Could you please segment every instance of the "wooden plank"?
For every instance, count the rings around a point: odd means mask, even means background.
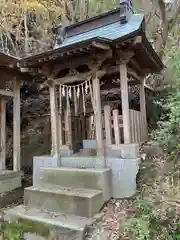
[[[51,119],[51,126],[52,144],[52,155],[59,157],[60,153],[59,133],[59,123],[58,110],[58,106],[57,102],[55,86],[53,85],[49,87],[50,97],[50,101]]]
[[[93,93],[95,101],[95,110],[94,114],[95,118],[96,136],[97,144],[97,156],[102,159],[104,160],[104,145],[103,138],[102,125],[101,108],[101,100],[100,87],[100,83],[99,78],[95,77],[97,78],[93,79]],[[105,160],[104,163],[105,165]]]
[[[112,144],[112,126],[110,125],[112,125],[111,121],[112,123],[111,116],[111,107],[108,105],[104,107],[104,116],[105,128],[106,144],[108,146]]]
[[[148,129],[147,122],[146,107],[145,91],[144,85],[144,81],[141,81],[140,86],[140,93],[139,91],[140,97],[140,110],[142,115],[143,123],[144,132],[143,137],[143,141],[147,140],[148,138]]]
[[[61,147],[63,143],[62,136],[62,94],[61,87],[60,85],[59,92],[59,146]]]
[[[0,117],[0,144],[1,148],[0,153],[1,151],[0,156],[0,170],[5,170],[6,168],[6,101],[3,99],[1,99],[0,106],[0,111],[1,109],[0,114],[1,114]]]
[[[62,134],[62,117],[60,113],[58,117],[59,121],[59,146],[61,147],[63,145]]]
[[[72,132],[71,117],[71,111],[69,106],[66,107],[65,116],[65,145],[67,145],[71,150],[72,148]]]
[[[111,49],[109,45],[104,43],[101,43],[97,41],[93,41],[92,44],[92,46],[103,50],[110,50]]]
[[[14,98],[13,99],[13,170],[16,171],[20,171],[21,169],[21,162],[20,155],[21,157],[20,148],[20,80],[16,79],[14,82],[13,91]]]
[[[137,135],[138,137],[137,136],[138,144],[141,140],[140,131],[140,112],[137,111],[137,133],[138,133]]]
[[[113,121],[114,131],[115,141],[115,145],[120,145],[121,142],[120,137],[119,120],[118,122],[118,118],[119,112],[116,108],[114,111],[113,109]]]
[[[121,89],[121,99],[122,105],[123,121],[123,125],[124,139],[124,143],[127,144],[131,142],[130,125],[129,108],[128,88],[128,82],[127,71],[127,67],[125,63],[122,63],[120,66],[120,71]]]
[[[94,71],[90,71],[86,73],[79,73],[73,76],[68,76],[61,78],[55,79],[55,84],[63,84],[72,83],[84,81],[90,77],[92,76],[93,72]],[[99,70],[97,73],[99,77],[101,77],[105,75],[106,71],[102,70]]]
[[[129,112],[130,126],[130,132],[131,144],[132,142],[132,127],[131,114],[131,110],[130,108]]]
[[[135,136],[134,134],[135,139],[135,143],[138,143],[138,132],[137,119],[137,111],[133,111],[133,113],[134,117],[133,115],[134,120],[134,124]]]
[[[140,117],[140,141],[143,142],[144,138],[144,124],[142,112],[139,113]]]
[[[12,91],[8,91],[1,89],[0,90],[0,95],[7,97],[13,97],[13,92]]]
[[[131,115],[132,119],[132,132],[133,138],[132,139],[132,143],[136,143],[137,142],[136,137],[137,133],[136,135],[136,124],[135,120],[136,122],[135,115],[136,114],[134,110],[131,111],[132,117]]]
[[[131,143],[135,142],[134,141],[134,137],[133,130],[134,132],[133,119],[133,110],[131,110],[129,111],[130,117],[130,125],[131,139]]]

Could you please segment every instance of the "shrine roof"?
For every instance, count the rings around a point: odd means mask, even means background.
[[[42,66],[43,64],[52,63],[58,62],[58,64],[64,64],[64,62],[73,61],[73,57],[84,55],[89,53],[96,52],[98,47],[94,46],[94,42],[101,43],[98,45],[109,45],[110,48],[118,51],[118,45],[120,49],[120,45],[124,43],[133,40],[137,37],[141,37],[141,42],[135,45],[133,50],[135,54],[133,58],[139,64],[142,69],[145,69],[149,72],[160,72],[164,66],[161,60],[149,42],[146,37],[145,30],[145,19],[143,14],[131,14],[126,23],[120,22],[121,16],[120,8],[114,10],[80,22],[66,26],[61,25],[56,28],[57,34],[56,43],[54,49],[41,53],[24,58],[19,61],[20,66],[23,67],[37,68]],[[98,51],[101,51],[100,46]]]
[[[56,43],[55,48],[59,48],[74,44],[90,39],[98,37],[112,41],[123,37],[133,33],[139,30],[143,21],[145,15],[141,14],[133,14],[130,18],[128,22],[125,24],[120,24],[119,15],[118,18],[114,20],[116,21],[112,23],[106,22],[108,23],[103,26],[93,26],[91,29],[87,30],[85,28],[85,32],[82,32],[78,34],[65,38],[63,43],[61,44],[57,44]],[[67,26],[67,35],[69,30]],[[90,19],[92,22],[96,20]],[[74,26],[74,28],[77,27],[78,26]],[[87,21],[86,23],[83,24],[87,24]]]
[[[24,77],[27,79],[31,79],[32,77],[31,78],[30,74],[21,72],[18,65],[19,65],[19,61],[20,59],[11,55],[5,53],[1,51],[0,52],[0,72],[1,78],[0,83],[0,87],[2,87],[2,83],[7,81],[8,80],[13,80],[15,76]]]

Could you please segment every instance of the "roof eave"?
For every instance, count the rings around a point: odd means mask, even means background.
[[[47,51],[47,52],[34,55],[24,58],[19,60],[19,64],[21,68],[22,67],[28,62],[40,60],[46,58],[50,58],[55,54],[63,54],[67,53],[67,52],[75,49],[76,48],[81,48],[91,46],[94,41],[96,41],[100,43],[103,43],[110,44],[111,42],[112,41],[104,38],[97,37],[96,37],[76,43],[66,46],[65,46],[51,50]]]
[[[160,58],[150,43],[147,38],[145,34],[143,34],[143,44],[147,51],[150,57],[152,57],[154,61],[155,62],[157,67],[157,72],[155,73],[160,73],[165,67],[165,66]]]
[[[19,60],[20,59],[10,55],[8,55],[2,52],[0,52],[0,65],[6,65],[6,66],[10,65],[17,66],[17,64]]]

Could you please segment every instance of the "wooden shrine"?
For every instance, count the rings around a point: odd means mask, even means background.
[[[163,69],[163,64],[154,50],[148,41],[145,34],[145,20],[143,14],[133,14],[132,9],[128,8],[123,12],[121,6],[120,8],[87,20],[67,26],[61,26],[57,27],[57,39],[55,49],[20,60],[19,64],[23,71],[31,71],[38,79],[49,87],[50,97],[51,119],[52,145],[52,154],[55,156],[60,156],[62,150],[66,147],[74,152],[80,151],[83,147],[83,141],[92,139],[96,140],[97,155],[100,159],[105,157],[105,146],[135,143],[140,143],[147,140],[147,133],[146,106],[144,84],[145,77],[150,73],[158,73]],[[104,105],[101,101],[101,94],[105,91],[113,91],[111,90],[119,91],[119,100],[120,106],[111,106],[111,103]],[[128,96],[129,88],[135,85],[139,85],[139,110],[130,109]]]
[[[0,193],[4,193],[15,189],[21,187],[21,175],[22,177],[21,168],[21,161],[20,140],[20,105],[21,107],[20,98],[20,83],[22,79],[27,79],[27,73],[22,73],[18,67],[18,59],[6,54],[0,52],[0,73],[1,77],[0,84]],[[12,168],[8,165],[7,160],[6,153],[8,149],[7,140],[8,133],[7,130],[7,117],[6,119],[8,102],[12,101],[13,111],[12,123],[13,141],[13,145]]]
[[[0,53],[0,73],[1,77],[0,86],[0,141],[1,145],[0,156],[0,170],[4,171],[6,168],[6,103],[9,99],[13,99],[13,170],[16,172],[20,171],[20,81],[22,77],[22,73],[18,70],[17,65],[17,59],[3,53]],[[10,90],[6,90],[7,88],[12,89]]]

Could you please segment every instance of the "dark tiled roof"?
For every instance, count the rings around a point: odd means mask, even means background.
[[[84,32],[77,35],[72,36],[65,39],[62,45],[55,44],[55,48],[60,48],[74,44],[76,44],[84,41],[89,39],[89,40],[97,37],[105,39],[112,41],[120,38],[130,34],[139,30],[144,18],[144,15],[140,14],[133,14],[130,18],[128,22],[125,24],[120,24],[120,20],[116,21],[116,22],[99,27],[96,28],[89,31]]]

